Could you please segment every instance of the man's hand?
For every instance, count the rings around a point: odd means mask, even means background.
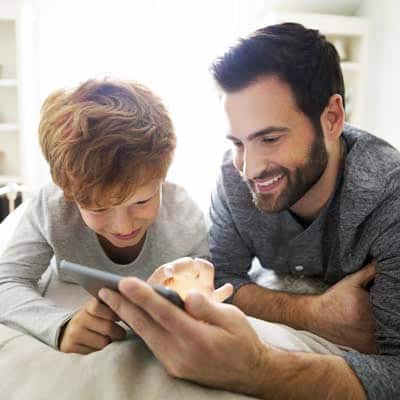
[[[264,369],[260,368],[262,359],[268,351],[241,311],[234,306],[218,303],[197,292],[188,294],[185,304],[186,312],[178,308],[160,296],[146,283],[136,278],[125,278],[120,282],[119,289],[121,294],[105,289],[100,290],[100,297],[127,323],[140,335],[171,376],[188,379],[211,386],[247,393],[251,393],[261,376],[257,377],[257,372],[264,376]]]
[[[310,323],[310,327],[313,332],[318,334],[337,344],[345,345],[364,353],[377,353],[377,342],[375,336],[375,321],[372,314],[371,306],[369,302],[369,293],[366,287],[373,279],[375,275],[375,261],[355,273],[347,276],[329,289],[321,295],[315,297],[315,301],[314,315]]]
[[[126,337],[126,333],[124,329],[114,322],[121,319],[106,305],[101,303],[93,296],[86,304],[65,326],[60,339],[60,351],[68,353],[73,353],[88,354],[102,349],[113,341],[121,340]]]
[[[226,284],[216,290],[214,287],[214,266],[207,260],[196,258],[184,257],[163,265],[155,270],[148,280],[149,284],[157,284],[165,286],[177,292],[184,301],[189,291],[193,289],[203,294],[207,297],[218,302],[222,302],[233,294],[233,286],[230,284]]]
[[[154,354],[165,367],[170,375],[225,390],[234,391],[269,400],[290,399],[307,400],[311,398],[315,400],[329,399],[334,400],[344,399],[365,400],[365,394],[359,381],[352,370],[341,357],[302,353],[290,353],[271,348],[262,342],[241,311],[234,306],[218,303],[197,292],[189,293],[185,302],[186,312],[178,308],[159,295],[146,283],[136,278],[124,278],[119,285],[119,293],[103,288],[98,295],[141,336]]]

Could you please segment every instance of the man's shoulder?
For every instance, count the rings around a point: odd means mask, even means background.
[[[344,135],[348,149],[348,153],[346,158],[344,176],[344,182],[355,194],[359,191],[364,192],[370,192],[381,196],[390,194],[400,189],[400,152],[386,141],[365,131],[346,125]]]
[[[347,126],[344,135],[348,147],[340,193],[340,214],[341,224],[344,231],[353,231],[362,225],[366,229],[372,224],[376,229],[380,229],[389,222],[388,217],[394,218],[400,206],[400,154],[395,148],[385,141],[369,133]]]

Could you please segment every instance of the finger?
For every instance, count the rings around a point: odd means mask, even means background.
[[[89,354],[93,352],[97,351],[97,350],[91,347],[86,346],[82,345],[75,345],[73,349],[70,351],[69,352],[77,353],[82,354]]]
[[[214,291],[212,294],[212,299],[218,302],[222,302],[231,296],[232,296],[233,292],[233,288],[232,284],[228,283],[226,283],[221,287],[215,290]]]
[[[123,278],[119,284],[119,289],[122,295],[130,301],[138,306],[144,311],[165,330],[174,334],[179,331],[182,335],[196,334],[196,332],[192,319],[188,317],[186,313],[175,305],[154,291],[147,283],[135,278]],[[124,314],[117,313],[122,317]]]
[[[156,269],[147,281],[148,283],[153,284],[159,284],[163,285],[165,281],[172,277],[173,275],[173,268],[171,264],[166,264]]]
[[[229,331],[234,332],[243,327],[243,323],[247,321],[243,313],[235,306],[226,304],[218,303],[209,299],[198,291],[190,291],[185,301],[185,306],[188,313],[196,319],[206,322],[212,325],[221,327]]]
[[[214,267],[212,263],[207,260],[199,258],[196,258],[195,261],[196,268],[199,273],[200,274],[202,279],[208,280],[212,282],[214,281]]]
[[[107,345],[111,343],[111,339],[106,336],[102,335],[98,333],[88,329],[84,329],[81,333],[77,343],[79,345],[86,346],[96,350],[100,350],[107,346]]]
[[[94,297],[93,297],[86,303],[85,308],[85,310],[92,316],[112,321],[119,321],[120,319],[109,307]]]
[[[118,325],[114,322],[107,319],[103,319],[98,317],[94,317],[90,315],[88,315],[85,321],[85,327],[89,330],[93,332],[97,333],[110,338],[111,340],[116,341],[122,340],[126,338],[126,331],[122,327]]]
[[[143,310],[137,305],[133,303],[120,294],[108,289],[102,289],[99,294],[104,301],[140,336],[148,344],[150,348],[153,348],[154,344],[162,342],[161,338],[166,336],[167,332]]]
[[[173,261],[170,265],[171,269],[174,274],[178,274],[183,272],[192,271],[195,263],[193,258],[189,257],[184,257]]]
[[[362,287],[365,287],[369,282],[375,278],[376,272],[375,264],[371,263],[364,267],[360,270],[354,273],[350,276],[350,279],[358,285]]]

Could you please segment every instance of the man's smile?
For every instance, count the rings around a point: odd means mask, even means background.
[[[259,193],[264,193],[269,192],[277,188],[281,183],[285,175],[283,173],[267,180],[253,182],[252,186],[254,187],[256,192]]]

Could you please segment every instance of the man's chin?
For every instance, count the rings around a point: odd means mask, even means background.
[[[278,213],[286,209],[285,205],[281,204],[279,197],[267,195],[257,194],[253,193],[253,202],[258,209],[263,212],[271,214]]]

